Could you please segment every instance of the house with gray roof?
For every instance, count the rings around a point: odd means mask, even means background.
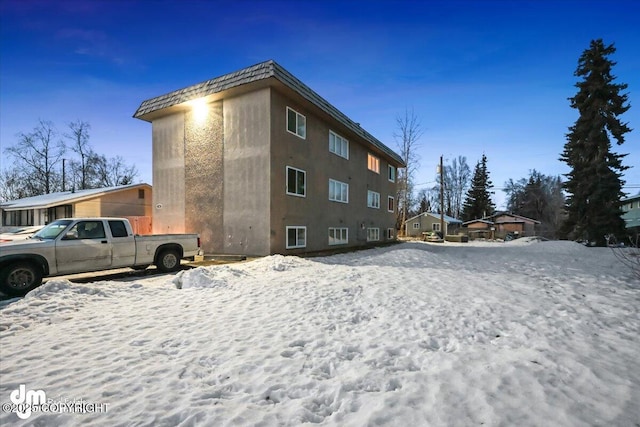
[[[205,253],[259,255],[309,252],[395,240],[397,169],[405,166],[400,156],[271,59],[253,66],[143,101],[133,116],[151,123],[153,162],[153,232],[198,232]]]
[[[423,236],[423,233],[434,232],[438,233],[441,232],[440,225],[441,215],[438,213],[424,212],[406,220],[405,225],[405,236],[418,237]],[[444,236],[452,234],[456,234],[462,224],[462,221],[447,215],[444,215],[444,225],[445,229],[443,235]]]
[[[135,184],[93,189],[76,190],[52,193],[9,201],[0,203],[0,213],[3,229],[10,229],[15,227],[44,225],[60,218],[110,216],[136,218],[148,218],[148,220],[140,220],[146,222],[151,226],[151,212],[152,188],[148,183]]]

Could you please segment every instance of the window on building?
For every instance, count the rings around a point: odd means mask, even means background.
[[[374,208],[379,209],[380,207],[380,194],[376,192],[369,190],[368,191],[367,206],[371,208]]]
[[[286,229],[286,249],[302,248],[306,247],[306,226],[287,226]]]
[[[394,238],[395,230],[392,228],[388,228],[387,231],[387,239],[392,239]]]
[[[140,199],[144,199],[145,197],[145,190],[143,189],[139,189],[138,192],[138,198]]]
[[[379,241],[380,239],[380,232],[379,228],[367,228],[367,241]]]
[[[73,216],[72,207],[71,205],[62,205],[60,206],[52,207],[47,209],[47,221],[52,222],[58,219],[65,218],[69,218]]]
[[[333,153],[346,159],[350,158],[349,157],[349,145],[348,140],[335,133],[331,130],[329,133],[329,151]]]
[[[348,184],[335,180],[329,179],[329,200],[334,201],[345,203],[348,203],[348,188],[349,188]]]
[[[286,193],[290,195],[305,197],[306,195],[306,172],[302,170],[287,166],[286,169],[287,182],[286,185]]]
[[[329,239],[328,244],[331,245],[348,244],[348,228],[329,228]]]
[[[303,139],[307,138],[306,137],[306,117],[291,108],[287,107],[287,130],[292,133]]]
[[[380,172],[380,162],[379,158],[376,157],[369,153],[368,156],[368,169],[374,172],[379,174]]]
[[[438,221],[437,223],[433,223],[432,226],[432,230],[436,232],[442,231],[440,229],[440,224]]]
[[[389,165],[388,168],[388,180],[392,182],[395,182],[396,178],[396,168],[393,166]]]
[[[8,226],[34,226],[34,210],[32,209],[30,210],[8,211],[4,211],[3,225]]]
[[[413,224],[413,229],[420,229],[420,223],[416,222],[414,223]]]
[[[395,212],[395,202],[394,197],[390,196],[388,196],[388,211],[391,212]]]

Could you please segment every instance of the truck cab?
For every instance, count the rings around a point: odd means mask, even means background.
[[[25,241],[0,244],[0,291],[10,295],[22,295],[42,283],[42,277],[88,272],[126,267],[138,269],[154,264],[162,271],[174,271],[180,268],[180,258],[191,258],[199,253],[199,238],[197,234],[178,234],[139,236],[134,235],[129,221],[124,218],[77,218],[56,220]]]

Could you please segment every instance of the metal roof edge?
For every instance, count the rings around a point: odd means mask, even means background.
[[[217,93],[259,80],[273,77],[331,116],[395,161],[401,167],[407,167],[401,156],[376,138],[322,97],[274,60],[270,59],[239,70],[158,96],[143,101],[132,117],[142,119],[145,115],[201,97]]]

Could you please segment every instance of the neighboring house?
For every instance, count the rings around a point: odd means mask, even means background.
[[[142,102],[133,117],[152,123],[154,232],[198,232],[205,252],[256,255],[306,252],[395,240],[397,168],[404,167],[401,157],[363,129],[274,61],[268,61]]]
[[[408,219],[405,223],[405,232],[406,236],[414,236],[421,237],[423,232],[440,232],[440,214],[425,212]],[[445,231],[443,235],[455,234],[462,224],[462,221],[444,214]]]
[[[622,209],[623,213],[622,218],[625,222],[625,226],[628,231],[632,234],[637,236],[640,231],[640,194],[620,200],[622,203]]]
[[[45,225],[59,218],[74,217],[91,217],[106,216],[129,217],[134,219],[134,226],[137,221],[140,226],[137,232],[141,234],[145,231],[144,222],[148,222],[148,228],[150,228],[152,209],[151,210],[152,188],[149,184],[142,183],[115,187],[59,192],[36,196],[0,203],[0,207],[3,228],[22,226],[30,226]],[[143,220],[148,217],[148,221]]]
[[[519,215],[506,212],[498,212],[490,216],[480,219],[476,219],[465,222],[461,225],[467,229],[467,233],[470,238],[480,237],[493,238],[503,238],[510,233],[516,234],[519,236],[536,236],[536,227],[541,222],[530,218]]]

